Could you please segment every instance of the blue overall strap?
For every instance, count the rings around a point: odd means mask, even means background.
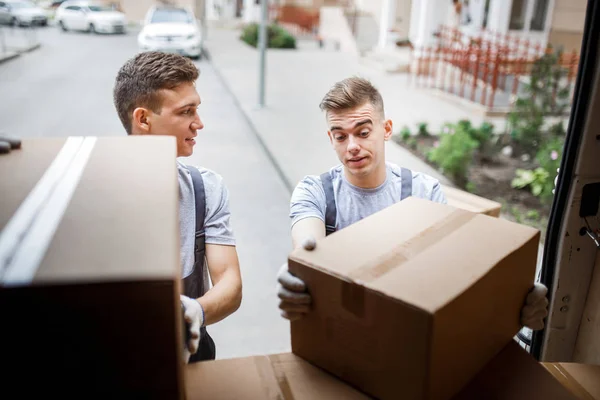
[[[325,194],[326,200],[325,224],[326,232],[326,236],[336,231],[336,207],[334,194],[331,176],[329,172],[327,172],[320,175],[321,180]]]
[[[403,200],[408,197],[412,195],[412,171],[406,168],[401,168],[401,200]]]

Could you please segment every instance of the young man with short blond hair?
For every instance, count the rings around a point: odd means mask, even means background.
[[[419,172],[409,170],[385,161],[385,142],[391,138],[393,131],[392,121],[385,118],[383,99],[378,90],[367,80],[355,76],[336,83],[323,98],[320,107],[326,114],[329,140],[341,163],[319,176],[306,176],[296,187],[292,195],[290,209],[293,246],[312,250],[316,245],[315,241],[371,215],[408,197],[413,196],[440,203],[447,202],[438,180]],[[310,311],[311,298],[304,282],[289,273],[286,262],[282,267],[278,276],[281,315],[285,318],[292,320],[301,318]],[[546,286],[536,283],[527,299],[521,314],[521,324],[534,329],[543,329],[543,319],[547,316]]]

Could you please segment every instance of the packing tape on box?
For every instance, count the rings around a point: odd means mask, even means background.
[[[404,263],[435,244],[455,230],[466,224],[478,215],[478,214],[468,212],[460,210],[456,210],[438,222],[422,231],[407,241],[405,241],[394,247],[391,250],[365,265],[357,268],[349,273],[347,276],[357,283],[373,281],[383,276]]]
[[[287,377],[282,369],[275,365],[279,361],[279,357],[275,355],[270,356],[264,356],[255,358],[255,363],[260,376],[263,387],[267,395],[266,399],[271,400],[295,400]]]
[[[28,195],[1,233],[0,238],[0,285],[11,286],[29,284],[33,279],[57,228],[60,223],[83,172],[96,142],[96,137],[69,137],[45,173]]]

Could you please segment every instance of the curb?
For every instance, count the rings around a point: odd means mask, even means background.
[[[10,52],[0,56],[0,64],[1,64],[8,61],[20,56],[20,53],[16,52]]]
[[[40,48],[42,44],[38,43],[32,46],[20,49],[13,49],[13,51],[11,51],[3,55],[0,55],[0,64],[1,64],[8,61],[13,59],[19,57],[21,54],[30,52]]]

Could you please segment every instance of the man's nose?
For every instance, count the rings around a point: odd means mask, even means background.
[[[192,128],[196,130],[200,130],[204,128],[204,125],[202,121],[199,116],[199,115],[196,114],[196,118],[193,122],[192,124]]]
[[[357,140],[351,134],[349,137],[348,147],[348,151],[354,153],[360,151],[360,146]]]

